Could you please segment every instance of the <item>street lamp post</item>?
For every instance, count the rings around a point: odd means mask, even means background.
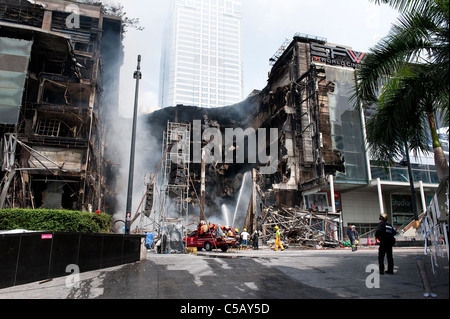
[[[130,159],[129,171],[128,184],[127,203],[126,207],[125,228],[125,234],[130,234],[131,220],[132,201],[133,185],[134,167],[135,155],[136,133],[137,122],[138,108],[139,85],[139,82],[142,78],[141,67],[140,65],[141,61],[141,55],[139,55],[137,62],[137,71],[134,72],[134,78],[136,81],[135,97],[134,108],[133,123],[131,144]]]

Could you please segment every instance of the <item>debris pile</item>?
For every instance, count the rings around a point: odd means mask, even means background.
[[[335,247],[339,245],[338,234],[339,219],[336,214],[313,212],[296,207],[274,206],[264,209],[261,222],[262,230],[262,234],[261,239],[268,244],[271,244],[275,237],[275,231],[274,227],[278,225],[283,243],[287,245],[292,245],[307,246],[315,248],[320,247]]]

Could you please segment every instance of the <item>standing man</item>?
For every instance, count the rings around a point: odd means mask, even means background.
[[[384,275],[384,259],[386,255],[388,263],[388,268],[385,274],[393,274],[394,267],[393,254],[393,247],[395,243],[395,236],[397,232],[394,227],[387,222],[388,218],[387,214],[383,214],[379,217],[380,221],[376,231],[375,236],[380,242],[379,250],[378,255],[379,267],[379,271],[380,275]]]
[[[248,244],[248,239],[250,235],[247,231],[247,230],[245,227],[244,230],[241,234],[242,241],[242,245],[245,246],[246,249]]]
[[[259,237],[259,233],[255,228],[255,230],[252,236],[252,242],[253,248],[254,250],[258,250],[259,248],[259,242],[258,244]]]
[[[352,250],[353,252],[357,250],[357,247],[356,242],[358,234],[356,230],[356,227],[354,226],[349,225],[348,229],[347,230],[347,235],[351,244]]]
[[[275,226],[276,233],[275,246],[274,250],[277,251],[278,251],[278,247],[280,247],[282,252],[284,249],[284,248],[281,242],[281,235],[279,229],[279,227],[277,226]]]

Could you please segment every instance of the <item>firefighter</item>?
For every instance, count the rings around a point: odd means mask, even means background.
[[[209,226],[209,230],[210,230],[213,237],[216,237],[217,233],[217,225],[215,224],[210,224]]]
[[[378,226],[376,231],[375,236],[380,242],[379,250],[378,254],[379,268],[379,273],[383,276],[385,272],[384,261],[386,255],[388,263],[388,268],[385,274],[394,274],[393,247],[395,243],[395,236],[397,232],[393,226],[388,223],[388,218],[387,214],[381,214],[380,219],[379,217],[380,222]]]
[[[199,226],[200,228],[200,235],[202,235],[208,232],[209,230],[209,228],[207,224],[203,221],[202,221]]]
[[[236,228],[235,231],[236,247],[238,249],[240,249],[241,245],[239,244],[241,244],[240,241],[240,237],[238,228]]]
[[[222,236],[225,241],[227,240],[228,234],[228,233],[225,228],[221,227],[220,229],[222,230]]]
[[[276,234],[275,242],[275,246],[274,250],[277,251],[278,251],[278,247],[280,247],[282,252],[284,249],[284,248],[281,242],[281,235],[279,229],[279,227],[277,226],[275,226]]]

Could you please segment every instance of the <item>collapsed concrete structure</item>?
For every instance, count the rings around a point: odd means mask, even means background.
[[[214,109],[202,109],[190,106],[179,106],[158,111],[150,115],[148,119],[149,129],[160,137],[168,122],[190,123],[202,121],[202,133],[209,128],[218,128],[224,137],[228,129],[252,129],[256,131],[261,128],[277,128],[277,154],[273,154],[278,159],[275,173],[266,175],[259,173],[266,163],[248,161],[253,146],[250,139],[246,140],[246,157],[244,162],[227,162],[220,157],[206,166],[206,218],[222,217],[221,206],[229,200],[236,200],[244,182],[245,173],[252,175],[250,182],[249,206],[240,209],[244,217],[233,226],[246,227],[248,231],[263,230],[262,221],[270,207],[277,206],[296,207],[307,211],[313,203],[305,203],[303,195],[307,192],[314,192],[321,187],[329,187],[329,180],[339,171],[345,173],[344,159],[341,152],[332,141],[330,118],[329,96],[336,88],[336,84],[328,79],[324,68],[312,58],[312,50],[314,44],[323,45],[327,42],[323,39],[298,34],[280,54],[274,62],[268,81],[268,86],[261,91],[254,91],[245,101],[229,107]],[[192,183],[190,203],[201,202],[201,163],[192,162],[190,168]],[[236,144],[236,138],[231,146],[223,142],[220,155],[236,151],[241,146]],[[339,213],[332,217],[336,233],[340,224]],[[326,213],[332,205],[328,202],[320,207],[321,213]],[[197,140],[192,136],[192,145],[196,143],[208,144],[208,140]],[[200,216],[195,209],[189,216]],[[270,142],[267,137],[266,149],[270,148]],[[337,233],[332,238],[338,239]]]
[[[118,75],[123,57],[122,39],[123,27],[122,17],[108,14],[108,10],[103,5],[60,0],[30,1],[1,0],[0,5],[0,127],[2,169],[0,173],[0,208],[9,207],[64,209],[105,212],[110,210],[115,188],[105,186],[113,184],[112,163],[107,161],[107,141],[110,131],[107,125],[109,118],[118,114]]]
[[[255,91],[244,101],[235,105],[216,109],[203,109],[192,106],[179,106],[163,109],[152,114],[147,119],[148,127],[157,141],[161,141],[168,122],[188,124],[195,133],[195,123],[201,121],[201,134],[193,133],[190,137],[191,152],[189,192],[189,213],[183,211],[182,218],[188,217],[184,225],[196,225],[203,216],[210,220],[249,231],[260,230],[262,238],[269,239],[273,234],[273,224],[278,223],[288,242],[301,244],[334,246],[344,239],[346,224],[356,225],[360,234],[370,235],[377,225],[380,212],[388,212],[399,229],[409,224],[413,208],[395,207],[400,198],[404,204],[411,196],[406,168],[398,166],[390,167],[388,174],[381,172],[367,150],[364,125],[371,112],[355,107],[350,99],[354,89],[354,71],[365,55],[348,47],[329,43],[323,38],[297,33],[292,40],[286,41],[280,49],[270,60],[272,66],[266,87],[259,91]],[[261,128],[277,128],[277,140],[266,139],[266,154],[270,154],[271,143],[276,143],[278,160],[275,171],[270,174],[260,174],[267,166],[267,161],[251,161],[255,140],[246,135],[244,148],[235,138],[231,144],[226,143],[226,131],[257,132]],[[432,196],[437,186],[434,166],[422,158],[413,163],[413,172],[423,180],[416,180],[421,197],[421,209],[426,209],[425,196]],[[203,166],[195,158],[202,150],[195,145],[211,146],[211,131],[219,130],[214,139],[222,140],[216,160]],[[227,162],[224,153],[241,151],[245,149],[245,161]],[[158,227],[157,208],[153,207],[155,213],[154,224]],[[163,142],[159,142],[158,148],[164,150]],[[206,131],[207,138],[196,138],[195,134],[204,137]],[[160,183],[159,190],[164,188]]]

